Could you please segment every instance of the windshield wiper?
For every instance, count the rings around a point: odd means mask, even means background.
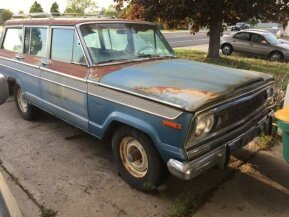
[[[148,57],[148,58],[163,57],[174,57],[170,55],[164,55],[150,54],[140,54],[136,56],[139,58],[144,58]]]
[[[115,62],[121,62],[128,61],[128,59],[117,59],[113,60],[107,60],[99,62],[97,63],[100,64],[108,63]]]

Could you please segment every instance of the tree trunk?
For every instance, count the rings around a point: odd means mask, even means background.
[[[220,57],[219,53],[220,45],[220,41],[222,25],[223,17],[222,13],[223,7],[223,0],[210,0],[211,2],[211,6],[210,4],[211,10],[211,15],[209,23],[209,38],[210,36],[209,43],[208,58],[216,59]]]

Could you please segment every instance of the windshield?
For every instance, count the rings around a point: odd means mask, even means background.
[[[281,42],[275,37],[277,36],[275,36],[271,33],[267,34],[264,35],[266,39],[269,43],[273,45],[276,44],[280,44]]]
[[[152,25],[144,24],[118,23],[119,24],[111,23],[91,24],[82,25],[80,28],[85,42],[91,57],[94,64],[104,63],[118,61],[130,60],[147,57],[157,57],[174,56],[174,52],[170,47],[165,39],[156,27]]]

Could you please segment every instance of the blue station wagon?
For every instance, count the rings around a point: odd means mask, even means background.
[[[97,18],[18,18],[6,22],[0,42],[0,74],[8,80],[10,92],[14,94],[17,109],[22,117],[27,120],[35,120],[42,109],[100,139],[107,139],[112,147],[112,152],[118,172],[126,182],[138,189],[145,191],[154,189],[161,185],[168,172],[184,180],[192,179],[204,171],[214,166],[226,167],[230,154],[248,143],[257,136],[263,134],[271,134],[272,114],[268,104],[273,94],[273,78],[266,74],[223,67],[177,58],[172,49],[156,26],[152,23],[124,20]]]

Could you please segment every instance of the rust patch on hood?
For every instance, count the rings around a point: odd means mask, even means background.
[[[158,87],[136,87],[135,89],[139,92],[147,94],[158,95],[165,95],[169,94],[170,95],[190,95],[194,97],[201,98],[215,98],[219,96],[219,94],[217,93],[203,90],[191,89],[184,89],[173,87],[164,87],[160,86]]]

